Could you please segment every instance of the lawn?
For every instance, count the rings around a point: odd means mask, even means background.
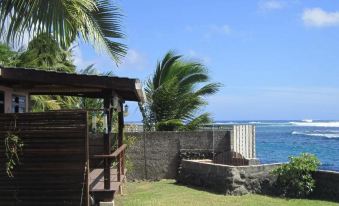
[[[231,196],[220,195],[175,184],[175,180],[164,180],[157,182],[133,182],[126,185],[124,189],[124,195],[118,195],[115,202],[117,206],[217,206],[221,205],[234,206],[304,206],[320,206],[318,205],[330,206],[339,205],[338,203],[322,201],[312,200],[288,199],[276,198],[259,195]]]

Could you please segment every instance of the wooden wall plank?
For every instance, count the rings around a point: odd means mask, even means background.
[[[87,115],[85,111],[54,111],[56,112],[36,113],[10,114],[0,114],[0,205],[79,205],[82,198],[83,206],[88,206],[88,169],[85,171],[85,166],[88,161]],[[6,157],[5,156],[4,140],[8,130],[13,130],[15,124],[24,143],[23,152],[20,158],[20,164],[14,170],[14,178],[9,178],[6,173],[5,168]]]

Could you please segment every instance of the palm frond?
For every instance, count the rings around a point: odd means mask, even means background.
[[[200,128],[198,127],[204,124],[207,124],[212,122],[212,118],[211,120],[210,115],[209,113],[205,113],[203,114],[202,114],[195,118],[193,120],[188,123],[187,122],[186,129],[189,130],[194,130],[198,128]]]
[[[210,120],[208,115],[206,113],[197,117],[197,115],[201,108],[207,104],[206,100],[202,97],[206,95],[212,94],[218,91],[221,85],[217,83],[205,83],[209,81],[208,71],[201,63],[181,60],[181,56],[177,55],[170,51],[164,57],[157,65],[157,66],[154,76],[147,81],[145,89],[147,100],[145,107],[142,108],[144,123],[152,122],[160,128],[174,128],[171,120],[175,120],[176,124],[179,120],[183,124],[188,122],[187,129],[192,129],[197,127],[197,125],[208,122]],[[199,89],[195,89],[199,86],[203,86]],[[146,125],[149,127],[150,124]]]
[[[87,40],[89,40],[95,44],[99,49],[103,49],[110,53],[115,62],[120,62],[120,58],[124,56],[127,50],[126,46],[118,42],[112,41],[113,38],[116,39],[124,38],[124,35],[121,30],[120,25],[122,16],[118,8],[112,4],[107,0],[97,0],[97,9],[92,10],[91,15],[89,15],[89,20],[87,28],[84,28],[85,31],[83,32],[82,37]]]
[[[42,33],[46,33],[50,34],[65,48],[69,47],[78,35],[85,41],[90,43],[99,51],[105,51],[111,54],[114,61],[118,63],[121,57],[125,55],[126,51],[126,46],[116,41],[118,39],[124,38],[120,25],[122,16],[119,9],[108,0],[33,0],[2,0],[0,3],[0,36],[6,36],[7,42],[21,44],[25,36],[36,36]]]
[[[195,94],[201,96],[210,95],[214,94],[219,91],[219,90],[222,85],[223,84],[217,83],[211,83],[209,84],[208,84],[204,86],[195,92]]]

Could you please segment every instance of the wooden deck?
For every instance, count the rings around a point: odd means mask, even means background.
[[[95,169],[91,171],[89,177],[90,191],[104,190],[104,174],[103,169]],[[117,169],[111,169],[111,190],[113,190],[117,191],[118,189],[125,177],[123,174],[121,177],[121,182],[118,182],[117,179]],[[126,173],[126,168],[125,170],[125,175]]]
[[[94,198],[97,202],[98,200],[102,201],[107,200],[112,200],[116,191],[119,191],[120,187],[125,179],[125,175],[122,175],[121,176],[121,180],[122,181],[118,182],[117,177],[117,169],[111,169],[111,179],[110,188],[109,190],[105,189],[104,188],[104,170],[102,169],[95,169],[90,172],[89,177],[89,189],[90,193]],[[125,174],[126,174],[126,168],[124,173]]]

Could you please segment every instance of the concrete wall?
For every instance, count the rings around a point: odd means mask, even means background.
[[[267,194],[272,191],[273,185],[272,185],[274,178],[270,173],[276,167],[280,166],[280,164],[252,165],[254,166],[232,166],[219,164],[215,164],[208,160],[182,160],[182,167],[177,178],[177,181],[182,184],[198,186],[223,194],[236,195],[241,195],[249,193],[262,193]]]
[[[137,141],[133,145],[128,148],[127,153],[128,158],[133,164],[133,169],[127,173],[128,179],[131,180],[141,179],[156,180],[167,178],[172,179],[176,177],[179,163],[179,155],[181,150],[191,151],[213,151],[218,152],[230,150],[230,133],[226,131],[198,131],[196,132],[157,132],[135,133],[126,133],[126,136],[131,136],[135,137]]]
[[[26,111],[28,110],[29,106],[29,101],[28,94],[23,92],[18,92],[12,89],[12,88],[0,86],[0,91],[3,92],[4,92],[4,96],[5,110],[4,108],[5,113],[12,113],[12,95],[14,94],[27,97],[26,98]]]

